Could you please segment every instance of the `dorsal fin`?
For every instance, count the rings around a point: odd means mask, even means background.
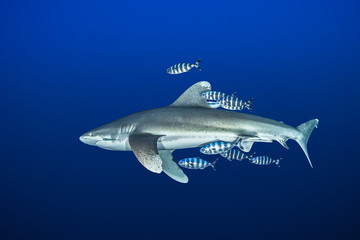
[[[210,107],[207,103],[206,99],[204,99],[201,95],[202,93],[207,91],[211,91],[211,86],[209,82],[205,81],[201,81],[196,83],[187,89],[175,102],[170,105],[170,107],[199,107],[210,108]]]

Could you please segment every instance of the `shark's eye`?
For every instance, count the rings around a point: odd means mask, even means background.
[[[89,136],[92,136],[94,134],[90,133],[89,132]]]

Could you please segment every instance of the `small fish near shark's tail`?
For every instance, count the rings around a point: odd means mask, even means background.
[[[294,140],[297,141],[300,146],[305,154],[308,160],[311,167],[312,169],[313,167],[308,154],[307,145],[308,140],[314,128],[317,127],[319,120],[317,119],[312,119],[314,120],[309,120],[309,121],[302,124],[295,128],[298,130],[302,133],[300,137],[297,139]]]
[[[201,70],[201,69],[199,65],[201,60],[202,59],[198,59],[198,61],[194,64],[194,68],[195,66],[200,72]]]
[[[245,103],[245,106],[251,113],[252,109],[252,104],[253,98],[250,99],[250,100]]]
[[[283,159],[281,158],[275,160],[275,164],[279,167],[280,167],[280,161]]]

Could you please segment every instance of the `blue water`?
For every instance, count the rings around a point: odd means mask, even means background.
[[[359,239],[358,217],[360,213],[359,171],[360,167],[358,145],[360,58],[360,5],[358,1],[251,1],[244,2],[178,1],[168,2],[136,1],[2,1],[0,5],[0,142],[0,239],[273,239]],[[295,141],[288,141],[289,151],[277,143],[255,143],[253,151],[276,158],[282,157],[281,167],[252,165],[247,162],[231,162],[220,158],[216,173],[210,168],[203,170],[184,170],[191,180],[188,184],[177,183],[163,174],[158,175],[148,171],[139,164],[132,152],[113,152],[83,144],[78,139],[82,133],[118,118],[143,110],[169,105],[194,82],[208,80],[215,90],[231,93],[235,91],[245,100],[253,98],[253,114],[278,120],[294,127],[313,118],[319,118],[320,122],[310,138],[308,146],[314,169],[310,168],[305,156]],[[168,75],[165,69],[179,62],[195,62],[201,56],[201,73],[196,69],[181,75]],[[175,151],[175,159],[202,155],[196,149]],[[211,156],[206,160],[213,161],[217,157]]]

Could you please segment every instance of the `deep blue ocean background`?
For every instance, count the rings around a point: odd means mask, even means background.
[[[359,134],[360,26],[360,1],[109,1],[73,1],[1,1],[0,6],[0,137],[0,239],[359,239],[360,165],[358,139]],[[315,169],[310,168],[305,156],[295,141],[288,141],[289,151],[277,143],[256,143],[252,149],[259,154],[266,154],[274,158],[283,157],[280,169],[275,166],[262,167],[243,162],[219,160],[216,173],[210,168],[203,171],[185,170],[191,181],[187,184],[176,183],[164,174],[158,175],[150,172],[140,165],[133,153],[108,151],[81,143],[78,138],[84,132],[132,113],[171,104],[183,91],[197,81],[210,81],[214,90],[230,93],[236,91],[243,100],[254,98],[252,114],[279,120],[294,127],[313,118],[319,118],[319,128],[315,129],[308,143],[309,153]],[[195,70],[179,75],[168,75],[165,69],[179,62],[195,62],[200,56],[202,72]],[[201,156],[197,149],[178,150],[173,154],[177,160],[190,156]],[[206,157],[210,162],[217,157]]]

